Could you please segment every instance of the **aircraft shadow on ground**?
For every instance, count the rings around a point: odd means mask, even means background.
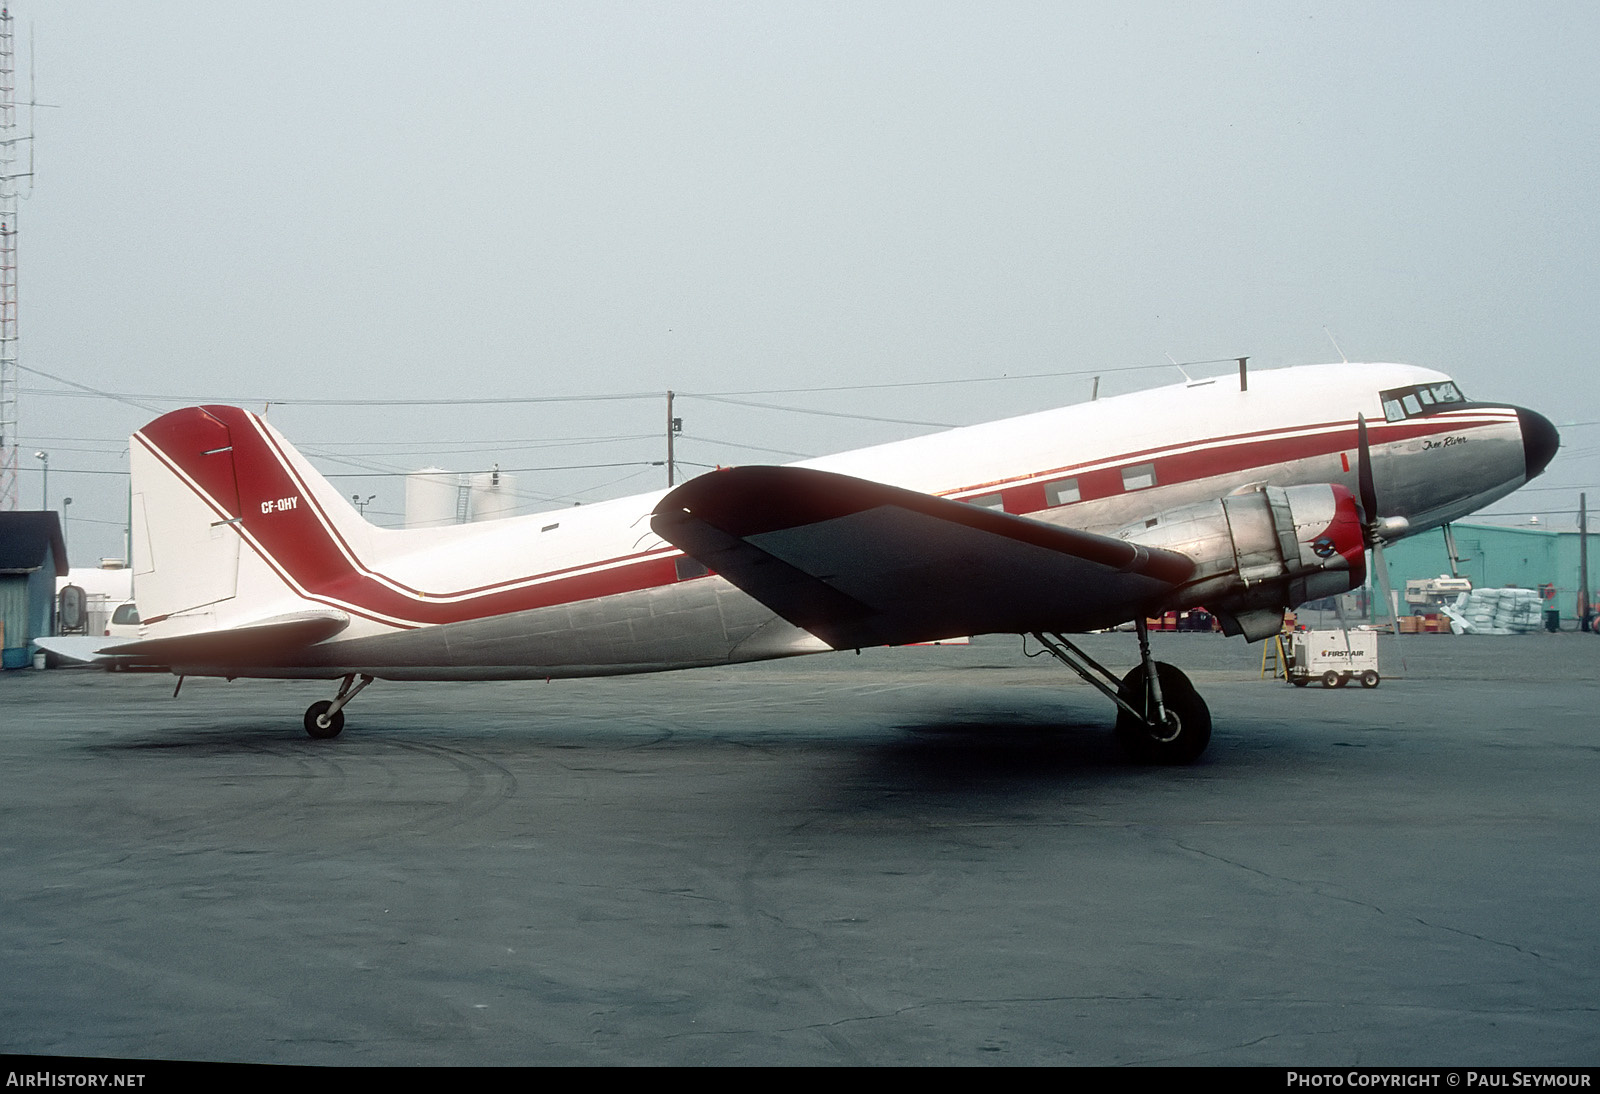
[[[1132,762],[1113,732],[1112,719],[1096,710],[1064,711],[1057,709],[1028,716],[1009,712],[971,712],[898,723],[901,738],[869,749],[879,766],[934,785],[1051,782],[1086,774],[1140,777],[1166,769]],[[1218,725],[1211,747],[1189,769],[1221,765],[1253,770],[1299,767],[1330,746],[1274,719],[1235,715]]]
[[[1045,783],[1090,773],[1100,776],[1112,770],[1133,770],[1106,722],[1088,718],[1052,722],[1001,715],[965,716],[942,720],[926,720],[898,725],[900,737],[866,751],[878,773],[925,789]]]
[[[882,718],[857,716],[822,725],[811,722],[748,723],[737,730],[723,723],[656,727],[514,719],[468,731],[412,715],[405,725],[386,726],[381,714],[330,741],[311,740],[288,720],[195,718],[145,726],[85,747],[94,752],[202,757],[269,753],[295,757],[358,760],[363,754],[388,753],[393,745],[424,745],[504,763],[517,759],[537,763],[542,753],[661,751],[663,758],[752,747],[767,755],[790,755],[796,763],[845,763],[865,784],[949,794],[964,787],[992,789],[1070,783],[1079,778],[1141,778],[1162,770],[1131,762],[1113,732],[1110,716],[1096,707],[1079,710],[1044,703],[1033,710],[969,708],[957,711],[905,711]],[[1289,732],[1275,721],[1234,717],[1194,768],[1223,765],[1245,768],[1297,766],[1324,747]]]
[[[279,723],[235,723],[213,722],[165,727],[90,745],[88,750],[99,752],[170,752],[194,755],[225,755],[243,752],[280,751],[290,746],[314,746],[318,744],[289,726]]]

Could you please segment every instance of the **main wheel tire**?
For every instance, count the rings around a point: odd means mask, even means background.
[[[1370,689],[1378,686],[1381,679],[1379,674],[1374,670],[1366,670],[1361,674],[1360,681],[1362,687]]]
[[[305,713],[304,724],[307,733],[314,739],[331,739],[339,735],[344,725],[344,716],[342,710],[334,712],[328,719],[328,723],[325,727],[319,723],[319,719],[333,707],[332,701],[325,700],[310,704]]]
[[[1115,731],[1120,742],[1134,760],[1141,763],[1175,765],[1192,763],[1204,752],[1210,740],[1212,725],[1208,707],[1185,675],[1173,665],[1157,662],[1156,667],[1167,719],[1165,725],[1158,727],[1136,718],[1119,708]],[[1120,695],[1129,705],[1141,710],[1146,709],[1145,668],[1141,665],[1129,672],[1121,682]]]
[[[1324,688],[1333,688],[1341,686],[1339,674],[1331,670],[1323,674],[1321,681]]]

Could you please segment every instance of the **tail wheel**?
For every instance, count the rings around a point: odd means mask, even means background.
[[[1154,764],[1175,765],[1192,763],[1205,751],[1211,736],[1211,717],[1208,708],[1186,676],[1173,665],[1157,662],[1156,666],[1166,717],[1164,723],[1159,725],[1135,718],[1119,708],[1115,731],[1123,746],[1135,761]],[[1143,665],[1132,670],[1121,680],[1120,697],[1136,709],[1154,711],[1146,685],[1146,670]]]
[[[305,712],[304,725],[307,733],[314,739],[329,739],[339,736],[344,724],[344,716],[342,710],[336,711],[326,718],[327,724],[322,726],[321,721],[333,705],[332,701],[324,700],[311,704]]]

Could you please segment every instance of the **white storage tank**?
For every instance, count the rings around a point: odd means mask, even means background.
[[[458,523],[458,508],[460,493],[460,478],[458,474],[434,467],[412,472],[406,477],[405,526],[409,528],[436,527]]]
[[[99,568],[72,568],[65,577],[57,579],[57,594],[68,583],[80,587],[86,595],[87,619],[85,633],[92,635],[101,635],[112,614],[119,605],[134,598],[133,571],[120,559],[102,559]]]
[[[516,496],[516,482],[514,476],[499,471],[497,466],[493,471],[472,473],[470,483],[470,501],[469,506],[470,520],[474,522],[499,519],[516,515],[518,500]]]

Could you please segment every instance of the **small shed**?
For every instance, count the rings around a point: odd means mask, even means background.
[[[53,631],[56,579],[68,573],[68,561],[58,514],[53,511],[0,513],[0,668],[25,668],[31,663],[31,644],[36,637],[48,637]]]

